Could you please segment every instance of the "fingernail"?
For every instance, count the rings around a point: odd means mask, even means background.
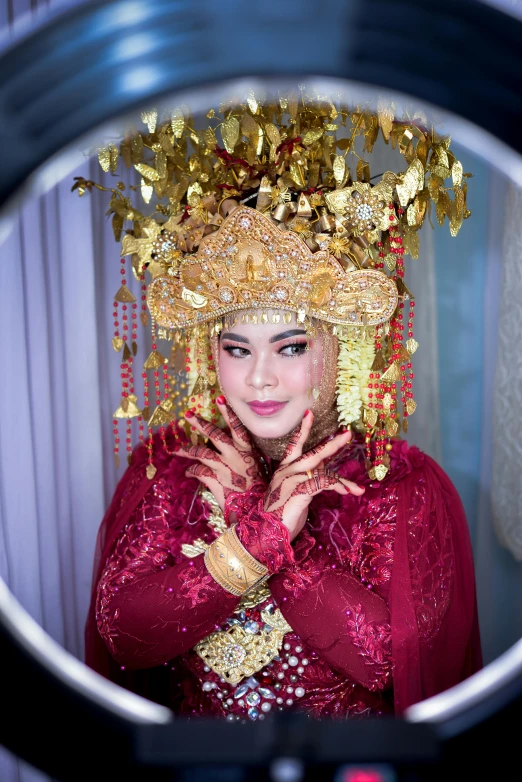
[[[190,418],[194,417],[194,415],[193,411],[189,410],[188,409],[185,413],[185,418]]]
[[[224,396],[220,395],[216,400],[218,404],[222,405],[225,404],[226,400]]]
[[[311,411],[308,408],[304,413],[303,418],[307,417],[309,415]]]

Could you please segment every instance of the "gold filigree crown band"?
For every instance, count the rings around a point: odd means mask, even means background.
[[[202,242],[197,253],[184,259],[175,274],[158,277],[150,285],[148,291],[148,305],[154,319],[161,326],[172,329],[187,328],[232,312],[249,308],[274,308],[296,312],[301,321],[306,316],[336,324],[356,326],[374,326],[389,320],[397,306],[398,294],[396,284],[382,272],[377,270],[346,271],[338,260],[324,249],[313,253],[295,233],[282,231],[268,218],[255,209],[241,206],[225,219],[221,227]]]

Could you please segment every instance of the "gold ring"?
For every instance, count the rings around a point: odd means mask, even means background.
[[[309,480],[311,480],[313,476],[313,474],[311,470],[309,468],[306,472],[307,475]]]

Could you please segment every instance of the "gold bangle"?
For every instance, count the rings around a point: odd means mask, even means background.
[[[268,575],[268,569],[256,560],[242,545],[233,526],[227,530],[206,549],[204,562],[208,571],[215,581],[221,585],[225,590],[236,596],[241,596],[251,589],[259,585]]]

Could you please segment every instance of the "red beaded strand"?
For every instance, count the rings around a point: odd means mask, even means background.
[[[399,311],[394,324],[395,332],[394,359],[398,364],[400,368],[400,397],[403,410],[403,430],[407,431],[407,421],[408,415],[407,404],[408,394],[411,393],[411,379],[406,372],[407,367],[403,357],[404,353],[401,349],[404,343],[404,299],[399,302]],[[403,241],[397,228],[390,229],[390,240],[394,247],[390,250],[395,254],[396,260],[396,265],[394,277],[396,281],[403,280],[404,276],[404,252]],[[403,209],[399,208],[397,211],[400,217],[403,213]],[[408,332],[411,331],[410,325],[411,317],[408,322]],[[411,368],[411,362],[406,362],[409,363]]]
[[[146,327],[148,320],[146,302],[146,293],[147,287],[144,281],[144,275],[140,276],[141,288],[141,315],[142,325]],[[148,383],[148,376],[146,370],[142,370],[142,375],[144,390],[144,408],[148,408],[148,413],[150,414],[149,402]],[[141,413],[138,418],[139,434],[139,440],[142,445],[145,440],[145,427],[143,415]]]
[[[151,427],[149,425],[148,430],[147,446],[148,454],[148,462],[149,468],[153,468],[153,432]],[[146,405],[149,409],[149,421],[151,414],[150,407],[149,384],[147,373],[145,371],[144,376],[144,389]],[[156,325],[153,320],[151,325],[152,339],[152,351],[156,350]],[[155,389],[159,389],[157,385]],[[156,375],[157,370],[155,372]]]
[[[130,395],[135,395],[134,378],[134,357],[137,351],[137,310],[138,304],[134,300],[131,305],[131,352],[127,364],[127,374],[128,390]],[[132,419],[128,418],[126,424],[126,447],[128,464],[132,462]]]
[[[113,418],[113,427],[114,443],[113,450],[116,467],[118,468],[120,463],[119,448],[120,441],[119,434],[118,418]],[[114,300],[113,305],[114,329],[114,339],[116,340],[120,338],[118,314],[118,308],[119,304],[117,300]]]
[[[218,412],[215,401],[216,391],[213,383],[210,389],[210,405],[211,419],[212,423],[216,424],[218,419]],[[208,365],[209,373],[213,373],[215,376],[215,368],[214,361],[211,351],[208,355]]]

